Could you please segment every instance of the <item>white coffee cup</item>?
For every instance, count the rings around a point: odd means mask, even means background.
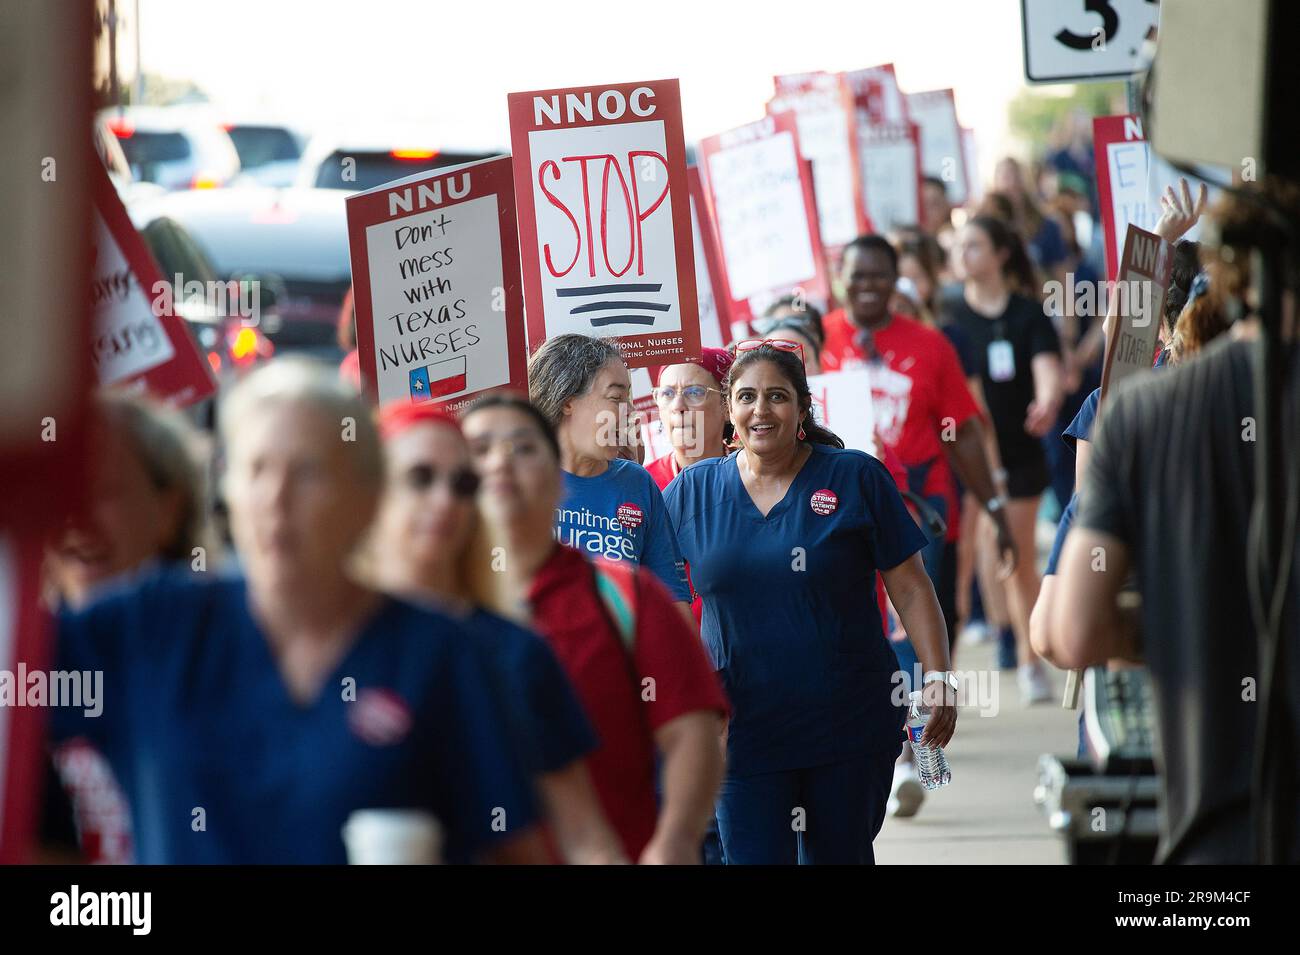
[[[412,809],[365,809],[353,811],[341,830],[350,865],[419,865],[440,863],[443,834],[441,825],[434,816],[425,811]]]

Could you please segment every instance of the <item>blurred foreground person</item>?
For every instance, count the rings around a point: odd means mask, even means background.
[[[585,559],[580,553],[555,541],[552,532],[553,513],[564,490],[559,443],[544,415],[521,397],[499,394],[478,399],[461,420],[482,485],[480,502],[503,572],[477,577],[493,590],[481,594],[481,602],[531,624],[554,650],[582,701],[602,743],[587,761],[597,792],[628,857],[643,863],[696,864],[723,770],[718,740],[727,705],[699,642],[655,576],[633,565]],[[656,805],[656,754],[659,764],[661,797]]]
[[[119,391],[97,396],[88,507],[46,546],[46,571],[54,603],[67,610],[81,610],[101,591],[168,564],[205,570],[210,559],[204,528],[204,495],[198,467],[190,451],[195,439],[183,417]],[[96,863],[125,863],[133,860],[129,807],[104,755],[82,737],[64,741],[52,754],[58,780],[48,787],[43,840],[47,848],[79,852],[86,861]]]
[[[1114,658],[1141,659],[1149,669],[1154,688],[1161,784],[1159,861],[1170,863],[1243,863],[1255,861],[1258,850],[1275,861],[1300,862],[1300,800],[1297,796],[1294,755],[1300,735],[1300,660],[1293,651],[1278,655],[1284,668],[1273,675],[1291,703],[1274,728],[1277,803],[1272,807],[1267,844],[1259,844],[1253,788],[1255,750],[1266,699],[1258,650],[1258,622],[1251,608],[1252,512],[1257,462],[1254,344],[1223,336],[1186,362],[1160,375],[1144,375],[1114,389],[1099,420],[1075,524],[1064,543],[1048,634],[1051,656],[1062,667],[1085,667]],[[1269,613],[1278,615],[1280,640],[1289,650],[1300,637],[1300,581],[1296,518],[1300,502],[1300,463],[1292,437],[1300,432],[1300,349],[1296,336],[1296,294],[1300,284],[1292,256],[1281,276],[1280,320],[1283,331],[1282,354],[1276,356],[1284,388],[1280,407],[1267,410],[1280,417],[1283,498],[1280,561],[1272,570],[1279,589]],[[1275,227],[1259,202],[1228,198],[1214,212],[1225,246],[1208,250],[1209,293],[1225,316],[1260,308],[1250,297],[1250,248]],[[1292,224],[1300,221],[1300,190],[1289,184],[1261,196]],[[1131,572],[1142,597],[1140,610],[1122,609],[1117,599]]]
[[[546,859],[527,773],[517,760],[482,658],[471,635],[450,618],[380,595],[354,582],[346,566],[374,513],[383,481],[382,449],[366,408],[334,374],[308,362],[281,360],[257,369],[226,396],[219,416],[228,459],[224,486],[245,577],[226,579],[161,574],[107,596],[59,622],[60,669],[103,672],[102,714],[56,707],[52,720],[55,737],[81,733],[106,754],[130,802],[138,861],[146,863],[341,863],[347,860],[341,830],[353,810],[420,809],[440,822],[448,857],[530,861]]]
[[[626,861],[614,832],[607,823],[582,758],[598,746],[594,733],[555,656],[540,638],[509,621],[467,604],[470,588],[465,579],[470,570],[492,571],[470,559],[478,518],[473,504],[479,483],[457,419],[431,403],[394,402],[379,417],[389,477],[372,540],[375,576],[381,588],[415,602],[429,602],[450,615],[461,617],[488,649],[503,700],[515,717],[515,727],[545,808],[545,816],[566,862],[599,864]]]

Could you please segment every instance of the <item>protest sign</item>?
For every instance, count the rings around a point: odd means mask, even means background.
[[[699,357],[700,333],[678,81],[661,81],[515,93],[508,96],[530,348],[534,352],[548,337],[573,332],[610,338],[631,368]]]
[[[983,188],[979,173],[978,152],[974,130],[961,126],[961,138],[968,190],[968,201],[977,202],[983,198]]]
[[[93,312],[91,359],[99,384],[141,389],[169,404],[185,406],[211,396],[217,388],[211,369],[196,347],[182,317],[173,309],[173,288],[162,276],[151,254],[130,219],[102,165],[94,163],[93,180],[91,301]]]
[[[816,209],[810,167],[801,161],[794,113],[784,112],[700,141],[699,148],[703,177],[722,256],[722,273],[732,327],[744,324],[782,294],[793,293],[810,301],[824,302],[830,292]]]
[[[813,163],[814,191],[821,237],[825,248],[832,256],[868,228],[862,194],[856,135],[853,120],[853,99],[846,84],[836,74],[820,73],[809,75],[798,84],[788,84],[767,103],[767,113],[774,114],[789,110],[795,113],[800,154]]]
[[[936,177],[945,183],[949,200],[955,205],[964,204],[970,194],[960,126],[958,122],[952,89],[940,89],[906,94],[909,118],[920,126],[921,162],[924,175]]]
[[[349,197],[346,202],[360,366],[365,393],[378,403],[437,401],[456,411],[479,393],[502,386],[526,390],[526,349],[511,159],[504,156],[419,174]]]
[[[879,453],[876,431],[871,371],[863,366],[851,369],[809,376],[808,380],[815,419],[843,440],[847,448],[860,450],[877,457]]]
[[[920,190],[921,176],[919,128],[915,123],[865,123],[860,111],[857,126],[864,199],[872,227],[877,232],[885,232],[898,226],[915,225],[920,221]]]
[[[873,125],[904,123],[909,121],[906,99],[897,82],[893,64],[889,63],[874,67],[845,72],[840,74],[854,100],[856,107],[866,112],[867,121]]]
[[[1103,399],[1116,383],[1137,372],[1151,369],[1156,355],[1164,300],[1170,282],[1173,254],[1172,245],[1165,240],[1130,223],[1127,230],[1118,281],[1111,294],[1118,297],[1118,307],[1111,310],[1117,314],[1114,327],[1108,330],[1101,386]]]
[[[1154,229],[1161,215],[1160,197],[1167,186],[1176,186],[1180,177],[1187,178],[1194,197],[1202,181],[1206,182],[1209,203],[1214,203],[1219,191],[1206,181],[1178,171],[1151,151],[1138,115],[1124,114],[1093,118],[1094,144],[1098,196],[1105,246],[1107,278],[1113,281],[1118,272],[1123,241],[1130,223],[1148,231]],[[1210,167],[1202,167],[1210,178],[1226,182],[1228,171]],[[1199,222],[1183,236],[1186,240],[1196,240],[1200,233]]]
[[[692,234],[701,342],[702,347],[722,348],[731,338],[730,325],[725,306],[725,291],[721,283],[721,265],[712,218],[705,194],[698,166],[690,166],[687,171],[692,217]]]

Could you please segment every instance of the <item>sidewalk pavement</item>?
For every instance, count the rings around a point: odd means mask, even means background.
[[[963,644],[957,648],[955,667],[959,672],[980,671],[985,686],[997,686],[998,707],[982,717],[978,707],[968,705],[959,714],[956,735],[946,752],[954,777],[949,785],[928,794],[917,815],[905,820],[888,816],[873,846],[878,864],[938,863],[943,864],[1064,864],[1065,858],[1062,838],[1049,828],[1045,816],[1032,800],[1038,757],[1044,753],[1072,756],[1077,748],[1077,712],[1059,707],[1066,674],[1049,667],[1055,691],[1051,702],[1030,707],[1022,706],[1014,672],[994,669],[995,640],[980,644]]]

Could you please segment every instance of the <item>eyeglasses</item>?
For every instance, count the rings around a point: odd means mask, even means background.
[[[744,352],[755,350],[763,346],[768,346],[775,349],[799,354],[801,363],[804,359],[804,353],[802,344],[795,342],[779,339],[751,339],[737,343],[735,351],[737,355]]]
[[[463,499],[473,498],[478,490],[480,479],[476,472],[467,468],[458,469],[450,472],[439,473],[437,469],[428,465],[416,465],[405,471],[404,482],[409,490],[419,493],[426,491],[439,481],[444,482],[455,497]]]
[[[700,385],[689,385],[679,389],[670,386],[656,387],[652,393],[657,403],[661,405],[669,405],[680,395],[688,406],[699,407],[704,404],[710,392],[720,394],[721,390]]]

